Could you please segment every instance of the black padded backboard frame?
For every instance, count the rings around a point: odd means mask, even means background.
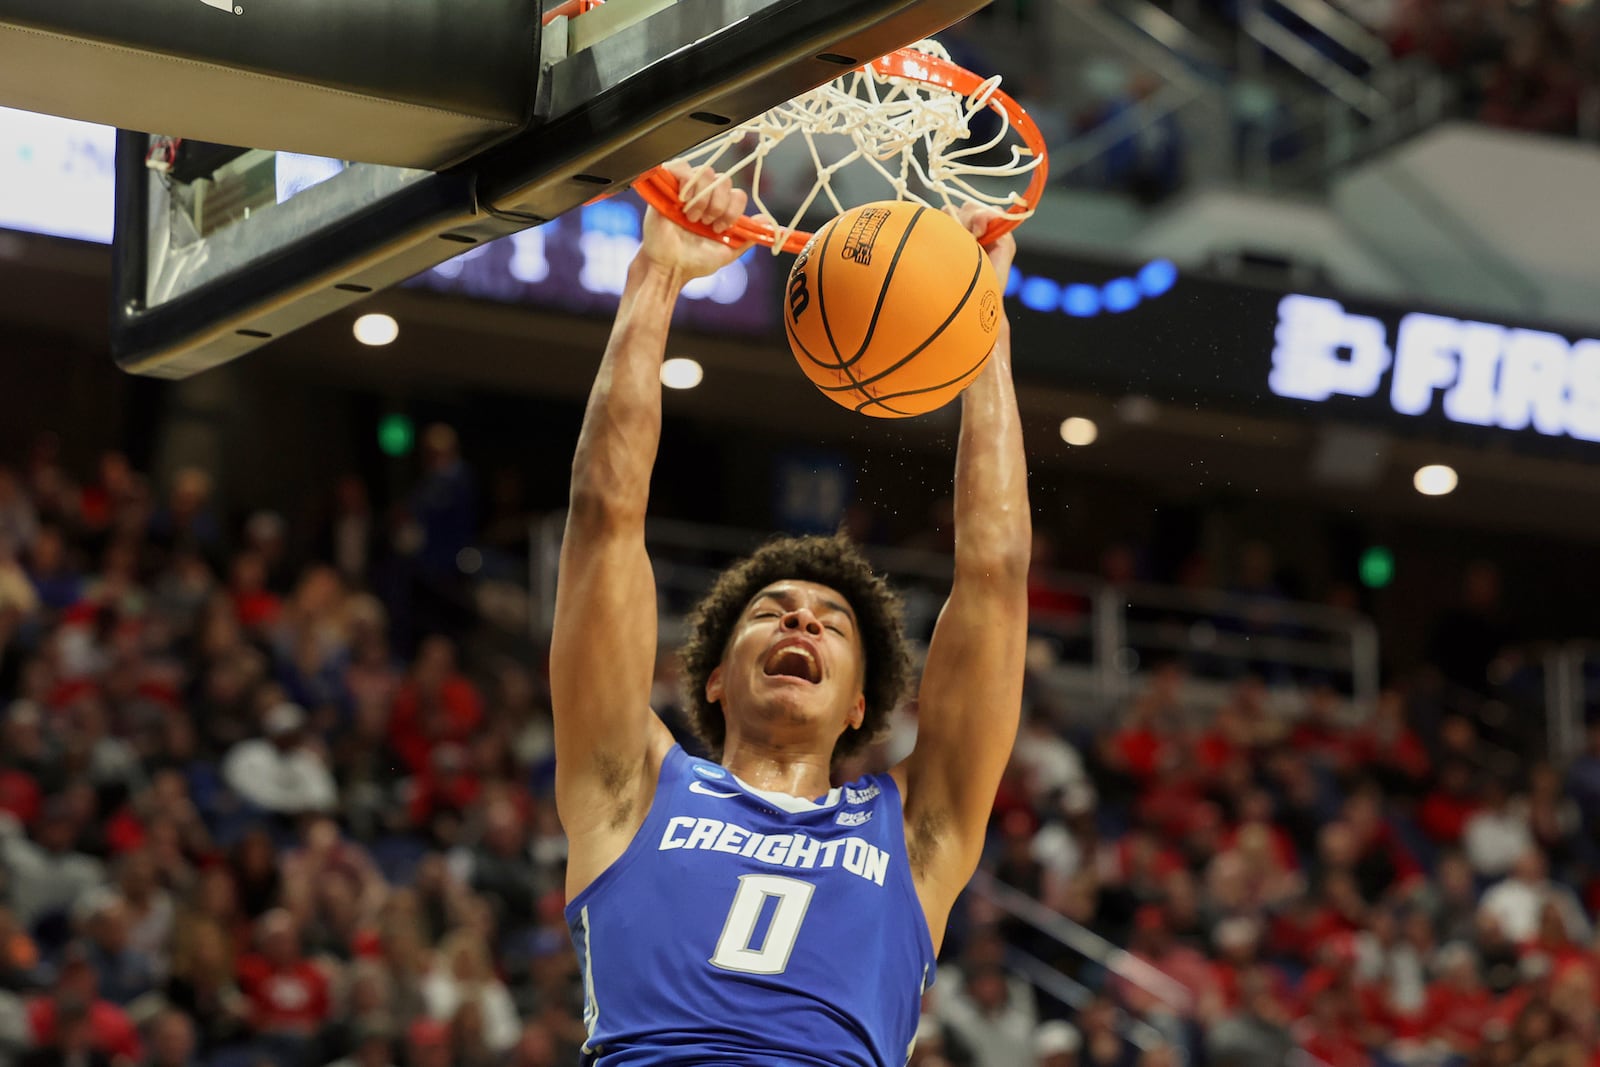
[[[113,357],[127,371],[177,379],[225,362],[482,243],[548,220],[630,180],[729,124],[742,121],[897,47],[928,36],[985,5],[986,0],[680,0],[567,55],[565,28],[557,22],[548,30],[533,122],[523,132],[452,170],[436,174],[357,164],[306,192],[167,258],[167,189],[145,163],[151,138],[123,131],[118,138],[112,337]]]

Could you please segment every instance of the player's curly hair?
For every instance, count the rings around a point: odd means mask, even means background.
[[[904,632],[900,599],[883,578],[877,575],[855,545],[842,535],[772,538],[751,555],[723,571],[689,617],[689,635],[680,653],[684,702],[695,733],[713,755],[720,760],[726,736],[726,722],[721,708],[705,698],[706,680],[722,660],[738,620],[752,598],[765,587],[785,579],[815,582],[840,592],[853,609],[864,654],[864,716],[861,728],[843,732],[832,755],[835,763],[879,739],[887,730],[888,716],[904,697],[911,679],[911,658]]]

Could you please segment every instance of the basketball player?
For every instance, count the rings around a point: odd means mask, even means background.
[[[952,592],[932,637],[918,695],[920,731],[913,755],[888,772],[832,789],[831,768],[879,736],[911,673],[893,593],[842,538],[779,539],[724,573],[697,610],[684,655],[687,699],[715,761],[690,758],[648,706],[657,647],[657,600],[643,532],[661,419],[659,372],[672,311],[682,285],[728,264],[738,253],[651,213],[587,407],[573,466],[570,510],[561,557],[551,661],[558,809],[570,842],[567,913],[585,982],[586,1063],[608,1066],[900,1067],[906,1062],[949,911],[978,863],[992,802],[1016,734],[1022,689],[1030,528],[1023,449],[1004,318],[991,360],[964,395],[955,477],[955,574]],[[712,172],[677,168],[689,218],[721,231],[744,212],[746,197]],[[1007,236],[988,250],[999,278],[1006,279],[1015,247]],[[961,220],[978,234],[988,220],[976,215]]]

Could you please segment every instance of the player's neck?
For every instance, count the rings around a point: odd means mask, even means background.
[[[730,736],[725,745],[722,765],[743,782],[755,788],[815,800],[827,794],[832,784],[830,774],[831,754],[738,738]]]

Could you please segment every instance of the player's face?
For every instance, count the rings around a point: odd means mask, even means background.
[[[746,606],[736,626],[720,666],[708,681],[707,698],[721,703],[732,732],[751,715],[750,728],[763,722],[780,727],[808,726],[826,732],[830,742],[846,729],[860,726],[864,712],[864,656],[854,611],[839,592],[818,583],[785,580],[776,582],[759,592]]]

